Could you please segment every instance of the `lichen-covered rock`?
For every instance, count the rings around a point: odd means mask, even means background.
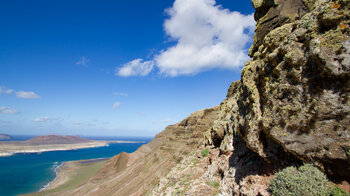
[[[256,10],[254,17],[257,22],[256,28],[256,32],[254,36],[254,43],[250,49],[249,54],[251,57],[257,51],[259,47],[263,42],[265,37],[271,30],[281,26],[284,24],[294,21],[300,18],[308,12],[308,9],[301,0],[252,0],[253,5]]]
[[[208,132],[212,139],[206,142],[211,143],[220,148],[223,153],[230,151],[229,145],[233,142],[228,140],[236,134],[240,135],[248,147],[266,160],[272,162],[278,162],[288,161],[285,157],[290,156],[305,162],[314,162],[330,176],[350,181],[350,105],[350,22],[349,1],[304,0],[288,1],[253,0],[253,4],[257,11],[256,15],[257,25],[254,43],[250,51],[252,59],[246,63],[242,71],[241,80],[232,84],[230,88],[226,99],[220,106],[220,112],[213,126]]]

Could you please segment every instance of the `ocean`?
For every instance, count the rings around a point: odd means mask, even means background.
[[[40,154],[32,153],[34,154],[18,154],[8,157],[0,157],[0,196],[14,196],[38,191],[43,188],[56,177],[55,169],[65,161],[70,161],[87,159],[106,158],[112,157],[124,151],[129,153],[133,152],[142,145],[148,142],[152,139],[150,138],[130,138],[122,137],[124,138],[116,137],[113,138],[109,137],[89,137],[89,139],[112,140],[121,140],[144,141],[145,143],[130,143],[110,144],[109,146],[65,151],[60,151],[44,152]],[[29,136],[20,136],[23,139],[15,138],[13,139],[22,140],[30,138]]]

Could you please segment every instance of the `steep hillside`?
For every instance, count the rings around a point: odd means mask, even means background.
[[[162,132],[155,137],[151,142],[141,147],[133,153],[129,154],[124,152],[110,159],[102,169],[92,178],[85,184],[74,190],[56,194],[59,195],[140,195],[149,193],[159,182],[160,178],[166,175],[169,171],[186,157],[195,152],[199,148],[204,146],[204,133],[212,126],[217,114],[218,106],[193,113],[190,117],[175,125],[169,126]]]
[[[110,160],[104,168],[99,171],[97,175],[79,188],[64,194],[71,195],[211,195],[215,194],[228,195],[269,195],[267,188],[270,179],[275,171],[290,165],[299,165],[304,162],[316,164],[333,182],[350,181],[350,101],[349,97],[350,87],[350,27],[349,0],[327,1],[323,0],[252,0],[256,10],[255,17],[257,25],[254,43],[249,52],[251,58],[243,68],[240,81],[233,82],[228,91],[227,98],[217,107],[197,112],[178,124],[168,127],[152,141],[131,154],[122,153]]]

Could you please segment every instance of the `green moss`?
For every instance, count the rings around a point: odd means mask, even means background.
[[[327,195],[329,191],[328,181],[325,175],[315,167],[310,164],[305,164],[299,168],[291,167],[286,168],[280,172],[276,173],[276,178],[272,179],[269,188],[272,196],[298,196],[303,195],[322,196]]]
[[[201,151],[201,154],[203,157],[207,157],[209,153],[209,149],[205,149]]]
[[[219,182],[215,181],[210,181],[209,180],[208,185],[216,189],[219,188],[220,185]]]

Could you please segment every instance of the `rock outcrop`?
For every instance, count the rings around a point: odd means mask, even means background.
[[[349,1],[337,1],[315,0],[311,1],[291,0],[280,1],[276,0],[253,0],[253,4],[257,11],[255,15],[257,22],[257,27],[253,45],[250,50],[251,60],[246,63],[242,71],[241,80],[233,83],[229,90],[227,99],[220,106],[220,113],[210,132],[207,142],[221,148],[222,154],[233,150],[231,138],[237,134],[244,139],[246,146],[270,163],[288,164],[296,160],[315,163],[332,178],[350,180],[350,132],[348,128],[350,124],[350,45],[349,28],[350,22]]]

